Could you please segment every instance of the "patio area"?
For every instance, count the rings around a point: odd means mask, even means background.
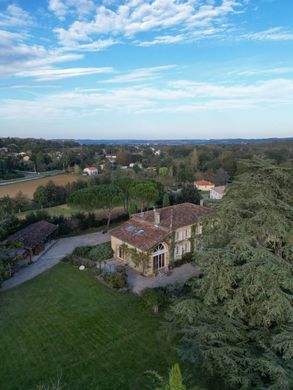
[[[178,283],[183,284],[189,279],[200,274],[199,268],[191,263],[183,264],[182,266],[174,268],[171,273],[162,273],[157,276],[151,277],[146,276],[142,276],[139,272],[128,266],[127,266],[121,261],[117,259],[111,259],[105,263],[102,267],[105,271],[110,272],[114,272],[118,266],[122,266],[126,269],[128,277],[128,282],[129,286],[134,293],[139,294],[146,288],[164,287],[169,284],[174,284]]]

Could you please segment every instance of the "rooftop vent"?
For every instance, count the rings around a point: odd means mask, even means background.
[[[135,233],[135,236],[144,234],[144,230],[142,229],[138,231]]]
[[[160,223],[160,213],[158,212],[154,209],[154,221],[156,226],[158,226]]]

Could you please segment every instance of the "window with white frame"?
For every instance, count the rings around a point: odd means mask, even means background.
[[[156,245],[158,246],[154,249],[153,254],[153,270],[155,271],[165,267],[166,254],[167,250],[164,245],[160,243],[160,244]]]

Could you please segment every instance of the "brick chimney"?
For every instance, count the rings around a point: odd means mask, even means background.
[[[160,224],[160,213],[154,209],[154,222],[156,226],[159,226]]]

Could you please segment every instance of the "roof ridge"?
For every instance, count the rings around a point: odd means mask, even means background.
[[[133,219],[138,222],[143,223],[145,223],[151,226],[156,227],[155,223],[153,223],[142,218],[138,216],[140,214],[136,214],[132,217],[131,217],[129,221],[131,221]],[[157,228],[159,228],[164,231],[168,232],[171,230],[161,225],[158,225]]]

